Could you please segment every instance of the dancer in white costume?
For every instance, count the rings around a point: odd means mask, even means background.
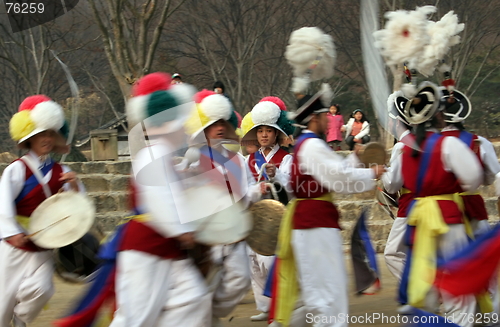
[[[3,172],[0,182],[0,250],[0,303],[0,326],[9,326],[12,320],[15,327],[21,327],[34,320],[54,293],[52,278],[54,269],[51,250],[39,248],[26,237],[29,218],[33,211],[48,197],[61,189],[85,192],[83,185],[76,179],[76,174],[67,167],[59,164],[50,158],[50,153],[67,153],[69,149],[63,135],[67,130],[62,107],[44,95],[37,95],[26,98],[19,107],[19,112],[14,115],[10,123],[10,131],[12,139],[17,142],[20,148],[30,150],[25,156],[9,165]]]
[[[187,84],[171,85],[171,79],[169,75],[161,73],[154,73],[145,76],[134,85],[133,96],[127,105],[127,114],[130,121],[131,133],[140,140],[144,139],[144,133],[148,134],[149,145],[137,151],[133,163],[131,206],[135,214],[125,227],[118,250],[116,280],[116,294],[117,306],[111,327],[147,327],[188,326],[205,327],[211,325],[206,317],[210,315],[211,299],[202,276],[185,250],[194,247],[194,228],[187,224],[182,224],[179,217],[177,206],[188,206],[183,200],[183,186],[174,168],[172,155],[183,141],[179,130],[182,126],[181,117],[190,106],[181,105],[195,93]]]
[[[199,151],[199,160],[191,164],[189,170],[207,176],[207,183],[215,183],[227,190],[232,202],[244,208],[248,205],[247,193],[248,184],[244,158],[241,154],[230,151],[224,146],[227,142],[240,143],[235,131],[237,124],[237,118],[228,99],[222,95],[208,90],[203,90],[194,95],[197,109],[185,124],[187,132],[190,136],[190,144]],[[251,283],[246,242],[242,241],[234,244],[212,246],[212,263],[220,267],[219,274],[214,279],[210,288],[213,290],[212,299],[212,326],[222,326],[220,319],[230,314],[247,293]]]
[[[405,189],[401,189],[398,201],[398,210],[396,219],[394,221],[385,246],[384,255],[388,269],[400,281],[406,260],[406,254],[407,248],[403,241],[406,228],[406,213],[413,198],[411,192]],[[411,126],[399,112],[396,107],[398,104],[397,99],[404,94],[400,91],[392,93],[388,100],[388,107],[389,115],[393,129],[393,134],[398,137],[398,141],[394,146],[391,153],[391,158],[389,162],[393,162],[400,155],[405,144],[411,144],[414,140],[414,136],[411,132]],[[399,173],[391,167],[388,167],[386,172],[381,179],[385,189],[390,188],[391,182],[396,179],[395,173]]]
[[[243,131],[242,144],[259,144],[259,150],[246,158],[246,163],[251,173],[248,177],[249,181],[249,187],[248,196],[254,203],[264,198],[269,198],[271,191],[264,183],[257,183],[260,175],[262,182],[274,182],[275,188],[279,188],[280,196],[285,198],[285,205],[290,195],[287,191],[289,186],[290,169],[293,157],[279,146],[289,135],[293,134],[293,128],[290,122],[286,117],[287,112],[284,102],[276,97],[265,97],[245,116],[242,122]],[[270,298],[263,295],[268,275],[274,261],[274,256],[265,256],[257,253],[248,247],[252,280],[252,287],[257,308],[261,313],[251,317],[251,321],[268,321]]]

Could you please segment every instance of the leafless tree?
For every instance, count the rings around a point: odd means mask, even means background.
[[[124,99],[128,98],[131,86],[137,79],[150,72],[155,57],[155,53],[166,21],[186,0],[108,0],[97,2],[93,0],[89,0],[93,15],[102,35],[102,39],[104,50],[112,71],[121,89]]]

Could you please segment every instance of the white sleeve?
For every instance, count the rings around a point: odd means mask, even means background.
[[[403,179],[402,170],[402,152],[404,147],[404,143],[398,142],[393,148],[391,153],[390,166],[382,176],[381,179],[383,183],[384,187],[388,193],[395,193],[401,189],[404,183]]]
[[[15,218],[17,213],[15,204],[15,200],[22,190],[25,180],[25,167],[19,160],[6,167],[0,180],[0,238],[4,239],[17,234],[26,232],[17,222]]]
[[[495,176],[495,183],[494,181],[496,194],[499,198],[500,196],[500,173],[497,173]]]
[[[250,156],[249,155],[245,160],[245,169],[247,177],[247,182],[248,186],[246,195],[245,195],[247,202],[255,203],[256,202],[260,200],[262,196],[261,197],[260,187],[258,183],[256,181],[249,167],[248,161]]]
[[[77,182],[79,190],[79,193],[84,194],[86,194],[86,190],[84,184],[78,178]],[[71,170],[68,166],[64,165],[62,165],[61,164],[63,173],[66,173],[71,171]],[[71,189],[70,185],[69,183],[65,183],[63,186],[64,191],[70,191]]]
[[[188,203],[184,197],[184,190],[180,186],[178,178],[171,161],[171,157],[167,155],[168,151],[161,151],[162,149],[154,146],[147,149],[155,151],[155,160],[150,160],[148,151],[143,151],[139,152],[135,160],[139,163],[135,166],[144,168],[134,172],[136,177],[136,189],[140,204],[144,211],[148,213],[151,219],[147,224],[165,237],[175,237],[185,233],[195,231],[191,224],[182,224],[180,221],[179,212],[176,206],[181,206],[197,205],[194,203]],[[174,200],[174,193],[176,196]]]
[[[350,136],[352,130],[352,126],[354,121],[354,118],[350,118],[347,123],[348,124],[344,125],[345,129],[346,127],[345,134],[346,139],[349,135]]]
[[[284,156],[279,168],[276,169],[276,171],[275,180],[279,183],[286,189],[289,190],[288,185],[290,181],[291,168],[293,160],[293,156],[291,155],[287,155],[285,156]]]
[[[375,188],[375,175],[373,170],[369,168],[356,168],[345,164],[344,159],[329,148],[327,144],[322,140],[314,138],[305,140],[298,155],[299,157],[299,168],[303,173],[311,175],[324,187],[332,191],[345,194],[364,192]]]
[[[464,191],[474,191],[483,183],[483,170],[475,153],[465,144],[458,138],[449,136],[444,138],[442,145],[442,160],[444,165],[444,169],[454,173]]]
[[[484,166],[484,184],[488,185],[492,184],[495,180],[495,176],[500,172],[500,165],[497,158],[495,150],[492,144],[486,139],[484,137],[478,136],[478,138],[480,141],[480,154],[482,162]]]
[[[362,164],[360,161],[358,156],[353,152],[348,155],[347,155],[343,161],[344,165],[347,167],[353,167],[353,168],[362,166]],[[366,167],[361,167],[364,168]]]

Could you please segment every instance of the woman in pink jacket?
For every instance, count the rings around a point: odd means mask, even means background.
[[[337,104],[331,106],[327,114],[328,120],[328,126],[326,134],[326,140],[329,146],[334,150],[340,150],[340,143],[342,139],[341,127],[345,124],[342,116],[340,113],[340,106]]]

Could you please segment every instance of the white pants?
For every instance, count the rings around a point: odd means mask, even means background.
[[[263,295],[266,284],[268,277],[269,272],[272,266],[276,256],[264,256],[259,254],[255,252],[249,247],[247,249],[250,260],[251,282],[257,309],[262,312],[269,312],[270,302],[270,298]]]
[[[461,326],[466,327],[472,327],[473,323],[467,321],[467,319],[461,320],[457,320],[464,316],[469,317],[473,317],[475,313],[476,303],[475,297],[472,295],[457,296],[455,297],[444,291],[439,292],[434,288],[427,294],[426,301],[427,311],[434,313],[439,306],[439,297],[441,300],[441,313],[445,314],[449,317],[455,316],[457,319],[456,323]],[[450,229],[447,234],[444,234],[438,237],[438,256],[446,260],[450,258],[456,253],[468,245],[469,241],[466,234],[464,224],[454,224],[448,225]]]
[[[210,322],[207,318],[210,314],[211,299],[208,293],[202,277],[190,259],[178,260],[165,259],[139,251],[128,250],[119,253],[117,258],[116,289],[117,309],[110,327],[171,327],[186,326],[201,327],[210,326]]]
[[[214,317],[223,318],[230,314],[239,303],[246,295],[251,285],[250,270],[248,260],[247,247],[246,242],[242,241],[235,244],[227,245],[220,245],[212,247],[211,252],[212,259],[215,264],[222,265],[222,270],[218,281],[213,281],[216,285],[213,293],[212,314]]]
[[[387,267],[392,274],[400,281],[402,276],[406,261],[406,255],[408,247],[405,245],[404,238],[406,232],[407,224],[407,217],[397,217],[394,221],[385,246],[384,255]]]
[[[348,327],[347,321],[341,321],[342,315],[348,315],[348,282],[342,247],[342,237],[339,229],[333,228],[315,228],[311,229],[293,230],[292,237],[292,244],[299,276],[302,300],[308,314],[312,315],[319,323],[314,324],[315,327]],[[321,322],[324,318],[328,322]]]
[[[14,315],[20,320],[25,323],[29,323],[33,321],[47,303],[54,293],[53,281],[54,263],[52,257],[52,251],[32,252],[21,250],[12,246],[4,241],[0,241],[0,327],[9,327]]]

